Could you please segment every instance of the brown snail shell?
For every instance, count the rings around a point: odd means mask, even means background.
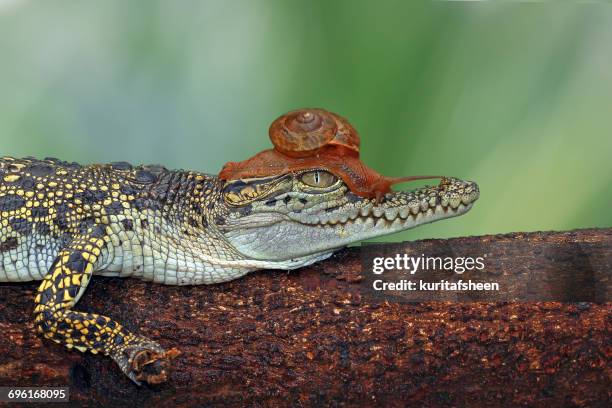
[[[279,117],[271,125],[269,129],[269,136],[276,150],[290,157],[308,157],[316,154],[328,146],[334,146],[341,147],[348,154],[358,157],[360,140],[356,131],[344,118],[323,109],[311,108],[292,111]]]

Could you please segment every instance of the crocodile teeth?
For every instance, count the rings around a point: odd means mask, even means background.
[[[369,215],[373,205],[369,204],[360,209],[360,215],[365,217]]]
[[[307,214],[302,214],[302,217],[300,221],[303,221],[304,223],[313,224],[323,224],[326,220],[324,217],[315,215]]]
[[[409,206],[410,212],[414,215],[418,214],[420,209],[420,204],[416,201],[411,201],[408,206]]]
[[[380,218],[383,214],[383,209],[379,208],[381,207],[375,207],[373,211],[373,215],[378,218]]]
[[[328,220],[327,219],[327,224],[334,225],[338,223],[340,221],[336,218],[332,218]]]
[[[409,213],[409,209],[405,207],[402,207],[399,212],[400,217],[404,219],[406,219],[408,217]]]
[[[392,221],[396,219],[398,214],[398,209],[396,208],[389,208],[391,209],[387,209],[384,214],[386,219],[390,221]]]
[[[447,195],[445,194],[441,199],[441,203],[440,203],[442,207],[447,207],[449,204],[449,199]]]
[[[461,202],[461,198],[457,195],[455,194],[450,197],[449,203],[452,208],[455,209],[458,207]]]

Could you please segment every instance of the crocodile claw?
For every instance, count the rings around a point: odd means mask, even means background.
[[[170,361],[180,354],[178,350],[174,348],[168,351],[164,350],[154,342],[147,342],[147,344],[134,345],[125,349],[117,355],[113,357],[123,371],[135,384],[140,385],[144,383],[155,385],[163,383],[168,380],[170,365]]]

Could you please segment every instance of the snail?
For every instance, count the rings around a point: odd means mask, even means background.
[[[359,156],[360,139],[355,129],[343,118],[333,113],[320,109],[302,109],[290,112],[277,118],[271,125],[269,131],[270,138],[276,150],[290,157],[305,157],[312,156],[326,146],[335,146],[344,150],[342,155]]]
[[[308,108],[289,112],[276,119],[269,128],[269,136],[275,148],[266,150],[244,161],[226,163],[218,177],[223,180],[232,180],[279,175],[295,171],[320,169],[325,170],[342,179],[352,192],[363,197],[380,199],[391,190],[392,185],[402,182],[443,177],[435,176],[385,177],[366,166],[359,158],[360,140],[358,133],[346,119],[334,113],[318,108]]]

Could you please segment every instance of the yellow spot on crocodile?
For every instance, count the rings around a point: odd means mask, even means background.
[[[19,180],[20,179],[20,175],[14,174],[9,174],[4,177],[4,181],[7,182],[15,182]]]

